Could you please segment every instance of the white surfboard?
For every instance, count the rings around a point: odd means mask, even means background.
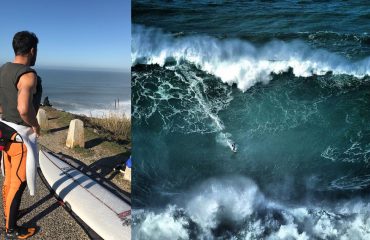
[[[104,239],[109,240],[127,240],[131,239],[131,206],[126,202],[114,194],[105,187],[90,177],[55,156],[40,149],[39,156],[39,162],[41,170],[46,180],[58,196],[70,207],[72,211],[100,236]]]

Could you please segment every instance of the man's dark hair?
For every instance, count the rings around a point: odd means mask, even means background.
[[[23,31],[16,33],[14,36],[12,44],[14,51],[15,55],[24,55],[30,52],[32,48],[37,49],[38,39],[36,35],[32,32],[26,31]]]

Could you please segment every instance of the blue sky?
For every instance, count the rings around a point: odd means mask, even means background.
[[[130,58],[131,48],[131,0],[80,0],[76,1],[70,0],[59,1],[41,0],[25,1],[2,1],[0,9],[0,63],[2,63],[13,60],[14,56],[13,50],[11,45],[12,39],[15,33],[22,30],[28,30],[34,32],[39,38],[37,67],[78,68],[92,68],[113,69],[123,71],[130,71],[131,62]]]

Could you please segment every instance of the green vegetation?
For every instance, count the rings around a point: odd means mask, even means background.
[[[60,110],[60,114],[58,120],[58,121],[61,125],[65,125],[69,126],[71,120],[75,119],[75,116],[72,114],[67,112],[61,111]]]
[[[131,139],[131,119],[123,114],[121,114],[109,113],[109,114],[100,118],[96,118],[92,117],[90,118],[89,119],[90,124],[104,130],[109,131],[112,135],[113,138],[117,140],[127,140]]]
[[[92,153],[90,149],[83,148],[78,146],[74,147],[73,149],[75,152],[83,157],[89,157]]]

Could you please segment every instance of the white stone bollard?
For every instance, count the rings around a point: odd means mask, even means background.
[[[126,168],[124,172],[124,179],[130,181],[131,183],[131,168],[127,167]]]
[[[39,109],[36,117],[41,129],[47,129],[48,127],[48,119],[46,113],[47,112],[43,109]]]
[[[73,148],[77,146],[84,148],[85,144],[84,133],[84,125],[82,121],[78,119],[75,119],[70,122],[66,143],[66,146],[70,148]]]

